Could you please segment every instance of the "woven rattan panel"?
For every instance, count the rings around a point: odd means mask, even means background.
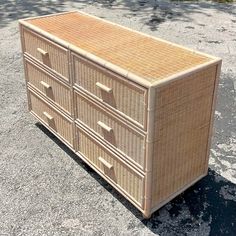
[[[53,35],[103,59],[110,62],[139,76],[144,78],[151,83],[155,81],[166,77],[201,64],[212,59],[205,56],[160,40],[151,38],[138,33],[104,21],[76,12],[72,12],[70,13],[28,20],[28,22]]]
[[[77,110],[76,118],[84,124],[91,128],[94,131],[101,137],[108,141],[112,145],[124,154],[128,156],[132,159],[142,167],[144,166],[144,158],[145,154],[144,153],[145,137],[141,134],[134,130],[130,128],[125,124],[112,116],[101,108],[78,93],[77,92],[75,96],[76,100],[76,104]],[[100,127],[97,122],[100,121],[112,128],[112,132],[108,132]]]
[[[204,172],[206,164],[206,152],[208,141],[209,126],[211,115],[211,110],[215,81],[216,67],[212,67],[193,74],[184,79],[176,81],[157,89],[157,96],[155,126],[155,137],[154,152],[157,158],[154,158],[157,164],[153,164],[153,181],[155,188],[153,188],[153,200],[152,205],[154,206],[163,201],[180,188],[191,182]]]
[[[116,76],[114,73],[109,73],[107,70],[92,63],[79,57],[74,56],[73,59],[74,66],[73,68],[75,76],[75,83],[97,97],[117,110],[123,113],[139,123],[143,126],[145,126],[145,114],[146,90],[138,86],[127,81],[121,80],[121,77]],[[102,83],[112,89],[112,93],[108,93],[103,91],[96,86],[96,82]]]
[[[47,66],[64,77],[65,80],[69,80],[68,59],[68,57],[67,50],[53,43],[43,39],[37,35],[28,30],[24,30],[23,33],[24,36],[25,52],[32,56],[43,63],[43,64]],[[40,54],[37,49],[40,48],[44,48],[50,55],[50,60],[47,60],[47,58],[43,58],[41,54]]]
[[[81,129],[77,128],[78,133],[79,137],[79,152],[83,154],[86,158],[116,184],[119,186],[140,205],[142,204],[143,188],[143,177],[139,174],[130,169],[127,165],[117,159],[114,155],[109,152],[103,147],[92,139],[89,135],[82,131]],[[109,170],[99,161],[99,157],[101,157],[114,167]]]
[[[46,126],[54,130],[57,134],[63,138],[71,145],[72,145],[73,139],[72,122],[70,121],[58,112],[56,111],[44,101],[38,97],[34,92],[29,91],[29,95],[31,111],[32,112],[44,122],[44,123],[48,125]],[[45,111],[50,117],[51,115],[52,119],[50,121],[45,115]]]
[[[26,71],[28,82],[32,85],[42,93],[49,99],[56,103],[61,108],[70,114],[71,114],[71,93],[70,88],[64,85],[57,80],[48,73],[32,62],[28,61],[30,60],[25,60]],[[50,87],[49,88],[45,87],[45,85],[49,85]]]

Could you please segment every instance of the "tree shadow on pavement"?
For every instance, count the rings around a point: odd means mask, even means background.
[[[72,1],[54,0],[46,0],[42,1],[36,0],[22,0],[18,1],[10,0],[0,0],[0,28],[6,26],[13,21],[31,16],[35,16],[55,13],[65,11],[68,7],[75,10],[87,5],[97,5],[109,9],[109,11],[119,9],[128,11],[128,13],[124,13],[123,17],[128,18],[138,16],[142,24],[147,25],[153,31],[157,30],[159,25],[167,20],[179,22],[192,22],[191,13],[200,13],[208,17],[212,16],[203,10],[210,9],[217,11],[227,12],[232,18],[232,21],[236,23],[236,19],[232,17],[236,16],[236,6],[235,4],[207,2],[193,2],[171,1],[149,0],[76,0]]]
[[[232,16],[232,21],[236,20],[236,19],[233,19],[236,15],[236,5],[232,3],[220,3],[208,1],[173,1],[149,0],[89,0],[90,4],[98,4],[101,6],[110,10],[115,10],[120,9],[129,11],[129,13],[124,13],[123,17],[131,18],[137,16],[140,20],[142,24],[149,26],[150,30],[154,31],[157,30],[159,25],[167,20],[171,21],[180,22],[192,22],[193,20],[190,14],[199,13],[207,17],[211,17],[212,15],[204,10],[212,9],[218,11],[227,12],[231,16]],[[73,2],[81,2],[80,0],[76,0]]]
[[[139,227],[148,227],[153,233],[161,235],[208,235],[216,236],[223,235],[230,235],[234,236],[236,231],[236,185],[232,183],[218,174],[213,170],[209,170],[208,175],[160,209],[154,213],[151,218],[147,220],[142,218],[142,216],[138,210],[104,180],[66,146],[45,127],[39,123],[35,125],[41,130],[61,148],[78,164],[84,169],[109,192],[140,220],[140,224]],[[132,228],[137,228],[137,226],[131,224],[127,226],[132,232]]]
[[[63,0],[57,0],[55,5],[55,1],[46,0],[42,1],[36,0],[20,0],[16,1],[12,0],[0,0],[0,28],[7,26],[7,25],[13,21],[24,18],[32,16],[44,15],[49,14],[55,13],[63,11]]]

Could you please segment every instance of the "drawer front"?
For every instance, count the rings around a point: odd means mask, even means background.
[[[71,102],[72,97],[70,89],[65,85],[60,82],[52,76],[38,66],[27,59],[24,59],[26,71],[26,77],[28,82],[41,92],[45,96],[49,99],[56,103],[61,108],[71,115],[71,109],[72,111]]]
[[[73,140],[73,130],[72,132],[73,127],[73,123],[67,118],[61,114],[57,111],[51,106],[44,101],[38,96],[33,92],[29,90],[30,111],[36,115],[41,121],[54,131],[72,146]]]
[[[77,127],[78,146],[78,150],[80,154],[81,154],[101,172],[108,178],[116,185],[118,186],[136,202],[141,206],[142,204],[143,191],[144,181],[144,177],[140,174],[129,167],[113,154],[101,145],[85,132],[81,129]]]
[[[124,114],[140,125],[141,127],[145,127],[146,119],[146,89],[143,88],[118,76],[111,72],[91,62],[76,55],[72,55],[73,59],[74,80],[77,85],[88,91],[92,94],[96,96],[99,100],[109,105],[114,109],[120,113]]]
[[[125,124],[114,117],[101,107],[96,104],[81,94],[77,92],[75,93],[76,107],[76,118],[81,122],[86,125],[90,128],[111,145],[117,149],[137,164],[142,168],[144,166],[145,150],[144,151],[145,143],[145,135],[144,135],[129,127]]]
[[[44,65],[51,69],[55,72],[62,76],[64,80],[69,81],[69,66],[68,60],[69,62],[68,50],[48,40],[43,38],[39,35],[28,30],[24,28],[23,30],[24,46],[23,50],[30,55],[39,61]]]

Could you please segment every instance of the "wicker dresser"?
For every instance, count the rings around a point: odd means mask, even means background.
[[[207,174],[209,153],[217,86],[220,72],[221,59],[201,53],[146,35],[86,14],[78,11],[20,20],[20,28],[27,88],[29,111],[44,125],[142,212],[147,219],[155,211]]]

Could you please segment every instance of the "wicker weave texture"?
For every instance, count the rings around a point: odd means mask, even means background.
[[[86,133],[79,128],[77,128],[79,144],[78,148],[79,152],[87,159],[98,169],[107,177],[111,180],[122,189],[141,206],[142,206],[143,189],[143,185],[144,177],[131,169],[125,164],[121,161],[113,154],[106,149]],[[99,157],[103,158],[108,164],[112,165],[112,168],[110,169],[105,166],[99,161]]]
[[[31,112],[32,112],[45,124],[52,129],[72,146],[73,140],[73,122],[66,118],[61,114],[55,110],[52,106],[49,105],[38,96],[36,94],[29,90],[29,94],[30,106]],[[45,117],[45,111],[52,119],[50,120],[46,115]]]
[[[24,42],[25,48],[25,52],[32,56],[38,60],[46,66],[63,76],[63,77],[67,82],[69,79],[68,56],[68,52],[67,49],[65,49],[59,46],[54,43],[44,39],[40,36],[28,30],[24,29],[23,32]],[[47,53],[47,55],[42,55],[37,49],[41,49]]]
[[[102,101],[111,106],[115,109],[123,113],[139,123],[144,127],[145,118],[146,110],[145,112],[146,94],[146,89],[143,88],[135,84],[129,82],[101,67],[90,62],[89,61],[77,56],[73,56],[73,62],[74,68],[73,68],[75,79],[74,78],[75,83],[91,93],[97,97]],[[98,82],[113,90],[109,93],[102,90],[95,84]]]
[[[200,54],[178,47],[166,42],[148,37],[145,36],[121,27],[77,12],[51,16],[41,18],[28,20],[28,22],[35,26],[40,28],[47,32],[56,36],[61,39],[70,43],[101,58],[137,75],[144,78],[149,82],[153,82],[157,80],[194,67],[210,60],[209,58]]]
[[[153,176],[152,207],[156,206],[186,185],[192,182],[198,177],[205,174],[205,169],[208,164],[206,158],[206,154],[211,114],[211,110],[216,74],[216,66],[214,66],[175,81],[156,89],[156,93],[157,97],[155,117],[155,136],[153,166]]]
[[[46,97],[54,102],[67,112],[70,114],[72,109],[71,106],[71,100],[72,98],[70,88],[60,82],[49,74],[44,70],[43,71],[40,67],[26,59],[25,60],[26,70],[27,74],[27,78],[28,82],[32,85]],[[51,87],[47,87],[47,85],[49,86]]]
[[[131,158],[131,159],[142,167],[144,167],[145,156],[145,135],[139,133],[108,113],[108,112],[98,106],[87,98],[76,92],[75,95],[76,99],[75,100],[77,110],[76,117],[79,121],[86,125],[94,131],[111,145],[116,148],[125,155]],[[98,123],[100,121],[104,123],[104,124],[112,129],[110,132],[102,128]]]

